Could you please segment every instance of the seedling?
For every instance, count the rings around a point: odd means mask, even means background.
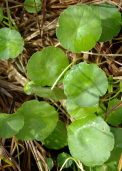
[[[4,28],[0,29],[0,59],[16,58],[14,57],[16,57],[23,51],[24,41],[19,32],[15,30],[11,30],[10,28]]]

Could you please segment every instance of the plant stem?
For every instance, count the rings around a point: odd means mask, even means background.
[[[11,20],[10,13],[8,5],[8,0],[6,0],[7,11],[9,22],[9,28],[12,29]]]

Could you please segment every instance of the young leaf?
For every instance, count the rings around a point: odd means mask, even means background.
[[[71,154],[76,160],[80,160],[84,165],[93,167],[94,166],[103,164],[108,159],[110,155],[110,151],[113,149],[114,145],[114,137],[112,133],[110,131],[109,127],[106,123],[102,118],[98,117],[93,114],[79,120],[73,122],[68,128],[68,144]]]
[[[3,11],[1,7],[0,10],[0,24],[3,19]]]
[[[63,11],[63,12],[60,16],[58,22],[59,26],[56,31],[56,33],[57,37],[64,48],[68,49],[73,52],[78,53],[82,51],[87,51],[93,48],[98,40],[99,40],[102,30],[101,27],[101,21],[97,14],[93,11],[91,7],[86,5],[79,5],[75,6],[71,6]]]
[[[47,164],[50,170],[54,167],[54,163],[52,159],[50,158],[46,158]]]
[[[52,86],[57,78],[61,73],[68,65],[69,64],[68,59],[67,59],[65,54],[60,48],[52,47],[47,47],[43,49],[42,52],[39,51],[33,54],[29,61],[28,60],[27,70],[28,78],[29,76],[30,80],[34,81],[35,84],[43,86],[49,85],[47,86]]]
[[[0,137],[3,138],[8,138],[12,137],[19,132],[19,130],[23,127],[24,123],[24,119],[22,115],[20,114],[0,114]]]
[[[47,148],[52,149],[60,149],[67,145],[67,130],[64,122],[58,122],[57,125],[51,134],[45,139],[41,141]]]
[[[120,107],[109,114],[108,113],[107,121],[108,123],[114,126],[116,126],[120,124],[121,124],[122,120],[122,106]],[[108,105],[108,111],[111,109],[121,101],[117,99],[114,99],[110,101]]]
[[[96,12],[101,19],[102,23],[102,33],[100,39],[97,41],[101,42],[105,42],[110,40],[119,33],[120,29],[121,29],[120,24],[121,26],[121,14],[116,7],[110,4],[106,3],[101,3],[103,4],[91,5],[91,7],[95,12],[96,10]]]
[[[90,107],[81,107],[77,105],[72,101],[68,99],[67,99],[65,104],[68,112],[72,118],[73,118],[77,120],[83,118],[96,112],[98,108],[98,104],[95,105]]]
[[[52,132],[56,125],[58,120],[58,114],[54,107],[43,101],[41,102],[36,101],[38,100],[30,100],[32,101],[25,102],[22,106],[22,107],[17,110],[16,114],[22,114],[24,117],[24,125],[23,127],[16,136],[18,138],[16,139],[25,140],[31,140],[35,139],[40,141],[44,139],[49,136],[50,133]]]
[[[19,32],[15,30],[11,30],[10,28],[4,28],[0,29],[0,59],[16,58],[14,57],[16,57],[23,51],[24,41]]]
[[[37,12],[39,12],[40,11],[42,6],[40,6],[39,5],[41,4],[41,1],[39,0],[35,0],[35,2],[35,3],[34,2],[34,0],[25,0],[24,4],[33,6],[34,8],[35,6],[35,4],[36,3],[36,6],[38,6],[40,7],[36,7],[37,8]],[[36,9],[28,6],[24,6],[25,10],[29,12],[30,13],[36,13]]]
[[[70,157],[72,157],[70,155],[64,152],[60,154],[59,154],[57,158],[57,163],[59,167],[63,167],[62,166],[66,160]],[[69,159],[64,166],[63,169],[65,168],[69,168],[73,163],[73,160]]]
[[[103,70],[102,70],[97,66],[93,64],[87,64],[83,62],[77,65],[73,66],[66,74],[63,81],[64,85],[64,92],[68,98],[74,102],[76,104],[81,107],[86,107],[93,106],[97,104],[99,100],[99,96],[101,96],[105,94],[107,90],[108,85],[107,78]]]
[[[64,90],[56,87],[55,86],[53,90],[51,90],[51,87],[42,87],[37,85],[36,86],[32,80],[31,82],[27,82],[24,87],[24,89],[25,93],[29,95],[34,93],[35,94],[40,97],[51,98],[49,99],[59,100],[66,99],[66,97],[64,93]]]

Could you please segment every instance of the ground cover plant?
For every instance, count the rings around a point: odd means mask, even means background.
[[[121,3],[114,2],[112,3],[100,1],[99,3],[87,2],[82,3],[76,2],[72,4],[70,0],[62,2],[50,1],[49,2],[33,1],[18,2],[6,0],[2,5],[0,9],[0,20],[1,24],[0,33],[0,45],[1,73],[1,96],[0,133],[0,148],[1,146],[0,157],[1,161],[0,169],[32,170],[32,164],[39,170],[65,170],[106,171],[121,170],[122,162],[122,130],[121,125],[122,121],[121,94],[122,89],[121,74],[122,59],[121,56]],[[5,142],[11,144],[10,155],[4,146]],[[30,154],[30,150],[36,162],[29,165],[31,159]],[[62,8],[58,14],[56,10],[59,4]],[[14,153],[17,153],[18,161],[13,158]],[[26,157],[26,165],[22,161]],[[7,102],[5,97],[9,98]],[[19,21],[16,20],[19,16]]]

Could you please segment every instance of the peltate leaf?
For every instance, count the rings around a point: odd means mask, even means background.
[[[59,48],[53,47],[45,47],[42,52],[39,51],[33,54],[28,63],[27,68],[27,73],[30,80],[34,81],[35,84],[43,86],[49,85],[47,86],[52,86],[56,80],[63,70],[67,67],[69,63],[67,58],[66,57],[65,53]]]
[[[58,122],[57,125],[53,131],[46,139],[42,140],[42,142],[47,148],[52,149],[60,149],[67,145],[67,130],[64,122]]]
[[[40,6],[39,5],[41,4],[41,1],[39,0],[35,0],[35,2],[34,4],[34,0],[25,0],[24,4],[33,6],[34,8],[28,6],[24,6],[25,10],[29,12],[30,13],[36,13],[36,9],[37,8],[37,12],[39,12],[40,11],[42,6]],[[37,7],[35,8],[35,4],[36,2],[36,6],[38,6],[39,6],[40,7]]]
[[[76,160],[80,160],[84,165],[92,167],[94,166],[103,164],[108,159],[110,155],[110,151],[113,149],[114,145],[114,137],[112,133],[110,131],[109,127],[106,123],[101,117],[97,117],[97,116],[93,114],[79,120],[73,122],[68,128],[68,144],[71,154]]]
[[[66,99],[66,97],[64,93],[64,90],[56,87],[55,86],[53,90],[51,90],[51,87],[42,87],[34,84],[34,82],[30,81],[32,82],[27,82],[24,87],[24,89],[25,93],[29,95],[34,93],[35,94],[40,97],[51,98],[49,99],[58,100]]]
[[[97,14],[93,11],[91,7],[86,5],[78,5],[74,6],[71,6],[63,11],[63,12],[60,16],[58,22],[59,26],[56,31],[56,33],[57,37],[64,48],[68,49],[73,52],[78,53],[82,51],[87,51],[93,48],[98,40],[99,40],[102,30],[101,27],[101,21]]]
[[[120,107],[109,114],[108,113],[107,121],[108,123],[114,126],[116,126],[120,124],[121,124],[122,120],[122,106]],[[121,103],[121,101],[117,99],[114,99],[110,101],[108,105],[108,111],[118,104],[120,101]]]
[[[0,137],[3,138],[8,138],[12,137],[17,134],[22,127],[23,127],[24,123],[24,119],[22,115],[20,114],[0,114]]]
[[[91,5],[91,7],[95,12],[96,10],[96,12],[101,19],[102,23],[102,32],[101,36],[99,40],[101,42],[105,42],[110,40],[119,33],[120,29],[121,29],[120,24],[121,26],[121,14],[116,7],[110,4],[106,3],[101,3],[103,4]]]
[[[60,154],[59,154],[57,158],[57,163],[59,167],[63,167],[62,166],[66,160],[70,157],[72,157],[70,155],[64,152]],[[69,168],[73,163],[73,160],[69,159],[64,166],[63,169],[65,168]]]
[[[22,107],[17,110],[16,114],[22,114],[24,118],[24,125],[23,127],[16,136],[18,139],[23,140],[32,140],[34,139],[39,140],[39,141],[44,139],[49,136],[50,133],[52,132],[56,125],[58,120],[58,114],[54,107],[43,101],[41,102],[36,101],[38,100],[30,100],[32,101],[25,102],[22,106]]]
[[[10,28],[4,28],[0,29],[0,59],[16,58],[14,57],[16,57],[23,51],[24,41],[19,32],[15,30],[11,30]]]
[[[77,105],[72,101],[68,99],[67,99],[65,104],[68,112],[72,118],[73,118],[77,120],[83,118],[96,112],[98,108],[98,104],[95,105],[90,107],[81,107]]]
[[[64,85],[64,92],[68,98],[74,102],[76,104],[81,107],[86,107],[93,106],[97,104],[99,100],[99,96],[101,96],[105,94],[107,90],[108,85],[107,78],[103,70],[102,70],[97,66],[93,64],[87,64],[83,62],[77,65],[73,66],[66,74],[63,81]]]

